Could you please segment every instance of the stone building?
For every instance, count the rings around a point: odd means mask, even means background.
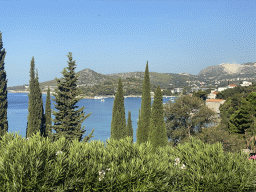
[[[214,111],[219,115],[220,114],[220,110],[219,109],[220,105],[224,103],[226,101],[222,99],[207,99],[206,102],[206,106]]]

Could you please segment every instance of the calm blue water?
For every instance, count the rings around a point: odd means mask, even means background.
[[[84,111],[86,115],[92,113],[88,118],[84,120],[81,127],[85,126],[84,129],[86,131],[83,137],[88,136],[94,127],[93,139],[92,137],[90,141],[95,140],[99,140],[102,142],[104,142],[110,138],[111,134],[111,125],[113,104],[114,98],[105,98],[105,102],[101,102],[101,99],[81,99],[76,105],[80,107],[78,109],[85,107]],[[19,135],[25,138],[26,134],[27,119],[28,113],[28,103],[29,99],[27,93],[8,93],[7,97],[8,103],[7,117],[8,121],[8,133],[19,131]],[[128,111],[131,111],[131,116],[133,132],[133,141],[136,142],[136,137],[137,121],[139,113],[139,109],[141,108],[141,97],[136,98],[124,98],[124,103],[125,107],[126,123],[128,118]],[[42,93],[44,110],[45,110],[46,99],[47,95]],[[51,99],[51,109],[57,112],[53,103],[57,103]],[[163,97],[163,104],[170,100],[170,97]],[[52,113],[52,118],[55,119],[55,117]],[[56,99],[52,95],[51,98]],[[151,103],[153,105],[153,99]],[[53,130],[54,134],[56,132]],[[54,124],[52,121],[52,125]]]

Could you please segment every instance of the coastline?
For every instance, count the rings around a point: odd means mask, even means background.
[[[19,91],[10,90],[8,91],[6,92],[9,93],[7,92],[11,93],[29,93],[29,91]],[[134,95],[127,95],[129,96],[124,96],[124,98],[131,98],[131,97],[135,98],[142,97],[140,94],[140,96]],[[86,96],[78,96],[76,97],[81,97],[81,99],[94,99],[94,97]],[[113,98],[116,96],[112,95],[107,95],[109,96],[99,96],[97,97],[108,98]],[[162,96],[165,97],[169,97],[167,98],[172,97],[178,97],[176,96]],[[55,94],[55,92],[54,92],[50,92],[50,95],[53,95],[53,93]],[[42,94],[47,94],[47,92],[43,92]],[[151,98],[154,98],[154,96],[151,96]]]

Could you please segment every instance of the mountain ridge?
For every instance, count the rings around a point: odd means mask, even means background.
[[[238,78],[250,77],[254,78],[256,73],[256,62],[247,62],[249,63],[238,64],[222,63],[218,65],[206,67],[199,72],[198,75],[194,75],[186,73],[181,73],[177,74],[173,73],[165,73],[149,72],[150,79],[150,83],[155,87],[159,84],[161,88],[164,87],[168,88],[183,87],[188,86],[192,84],[198,86],[202,85],[202,83],[216,86],[216,82],[220,81],[224,81],[228,79],[235,78],[240,79]],[[139,85],[143,85],[144,72],[138,72],[116,73],[104,75],[88,68],[86,68],[78,72],[75,73],[79,75],[77,82],[78,87],[92,87],[96,85],[112,85],[117,84],[119,75],[124,83],[124,88],[129,83],[133,83]],[[57,86],[57,83],[55,79],[39,83],[41,89],[45,90],[47,86]],[[7,90],[26,90],[26,84],[18,86],[8,87],[7,86]],[[65,78],[61,77],[60,79],[61,81]],[[215,80],[215,84],[213,83]]]

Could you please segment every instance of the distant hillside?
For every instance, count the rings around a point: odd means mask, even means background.
[[[84,86],[92,86],[96,84],[102,84],[106,81],[116,81],[116,79],[96,72],[90,69],[87,68],[83,70],[76,73],[79,75],[77,83],[77,85]],[[48,81],[39,83],[40,87],[42,88],[49,85],[50,86],[57,86],[57,83],[55,79]],[[59,79],[62,81],[64,79],[63,77]]]
[[[154,91],[158,84],[162,89],[169,90],[164,94],[169,94],[170,90],[174,88],[195,87],[203,87],[201,88],[210,87],[215,88],[217,87],[226,86],[228,82],[238,84],[243,80],[248,80],[255,83],[256,77],[256,62],[249,62],[242,64],[233,64],[223,63],[215,66],[211,66],[201,70],[198,75],[193,75],[185,73],[176,74],[172,73],[165,73],[149,72],[150,77],[151,91]],[[144,76],[144,72],[139,72],[119,73],[104,75],[87,68],[75,73],[79,74],[77,85],[82,89],[84,94],[96,95],[104,93],[105,94],[114,94],[117,88],[118,80],[119,76],[122,78],[123,86],[125,94],[134,94],[138,95],[141,94],[141,90],[143,83]],[[47,88],[49,85],[52,92],[57,85],[55,78],[52,80],[38,83],[43,92],[47,92]],[[25,86],[29,84],[12,87],[8,87],[7,90],[30,91]],[[61,77],[60,80],[64,80]]]
[[[124,82],[131,83],[129,84],[137,83],[137,86],[142,86],[144,77],[144,72],[138,72],[120,73],[110,74],[106,75],[98,73],[90,69],[87,68],[83,70],[76,73],[79,74],[77,85],[80,87],[92,87],[96,85],[117,85],[119,76],[121,77],[124,84],[127,84]],[[191,80],[190,81],[196,80],[197,76],[192,75],[188,74],[182,74],[162,73],[150,72],[150,82],[154,88],[155,87],[160,84],[160,87],[168,87],[170,88],[187,86],[189,84],[185,81]],[[42,90],[46,90],[46,86],[57,86],[56,80],[55,79],[48,81],[39,83],[40,87]],[[9,87],[8,86],[7,90],[26,90],[26,89],[25,85],[19,85],[21,86]],[[60,78],[61,81],[65,78]],[[125,87],[127,85],[124,85],[124,89]]]

